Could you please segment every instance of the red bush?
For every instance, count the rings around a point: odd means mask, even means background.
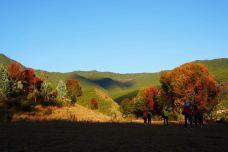
[[[94,98],[92,98],[90,102],[91,108],[92,109],[98,109],[98,103],[96,99]]]

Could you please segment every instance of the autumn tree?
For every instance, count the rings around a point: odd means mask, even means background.
[[[27,92],[33,92],[35,88],[35,85],[38,80],[36,77],[35,73],[33,69],[29,68],[30,69],[25,69],[22,73],[22,78],[24,86],[24,88],[26,91]]]
[[[215,106],[218,102],[217,98],[219,90],[217,86],[217,83],[206,67],[200,64],[192,63],[188,63],[178,67],[171,71],[162,72],[160,80],[162,87],[163,94],[166,98],[167,102],[168,102],[173,106],[175,111],[180,112],[180,109],[183,104],[186,100],[190,100],[193,104],[197,105],[202,109],[206,110],[207,111],[211,111]]]
[[[81,86],[80,85],[78,81],[76,80],[67,80],[66,85],[67,91],[67,95],[71,98],[71,102],[74,103],[77,101],[77,97],[81,96],[82,94]]]
[[[39,90],[41,86],[42,80],[37,77],[36,76],[34,70],[30,68],[25,68],[20,64],[16,62],[12,62],[8,67],[8,74],[10,81],[10,85],[12,94],[14,94],[18,95],[24,93],[24,94],[33,93],[35,89],[37,89]]]
[[[147,87],[144,91],[145,102],[145,106],[146,106],[148,110],[153,111],[155,110],[155,104],[156,96],[158,95],[159,91],[157,87],[152,87],[154,88],[150,87]]]
[[[24,67],[20,64],[16,62],[14,62],[8,65],[8,74],[10,79],[15,80],[17,81],[22,80],[22,76],[24,69]]]
[[[149,111],[157,112],[157,107],[158,103],[157,105],[158,100],[157,99],[159,96],[159,89],[156,87],[149,87],[145,88],[145,89],[138,92],[137,96],[132,99],[133,103],[133,114],[134,114],[138,117],[142,115],[144,109],[148,110]]]
[[[9,81],[10,90],[9,93],[10,91],[10,96],[17,96],[23,93],[23,86],[22,82],[23,76],[22,76],[24,69],[24,67],[20,64],[16,62],[12,62],[14,63],[9,64],[7,70]]]

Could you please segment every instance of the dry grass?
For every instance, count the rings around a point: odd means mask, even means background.
[[[176,152],[196,152],[200,151],[205,152],[228,152],[228,147],[227,143],[228,139],[228,126],[223,124],[209,124],[203,128],[198,128],[186,129],[179,125],[172,125],[168,127],[164,127],[160,125],[146,126],[142,124],[128,123],[84,123],[60,121],[44,121],[42,122],[19,122],[8,124],[0,124],[0,151],[3,152],[59,152],[93,151],[91,152],[100,151],[115,151],[132,152],[145,151],[158,152],[162,151],[169,152],[171,151]]]
[[[14,115],[12,120],[13,122],[18,121],[24,120],[35,121],[57,120],[76,121],[81,121],[100,122],[107,122],[111,120],[111,117],[110,117],[99,112],[95,110],[91,110],[77,104],[75,106],[65,107],[59,107],[61,108],[55,107],[48,107],[36,106],[34,112],[29,112],[17,113]]]

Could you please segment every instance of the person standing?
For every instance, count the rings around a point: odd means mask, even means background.
[[[147,119],[148,113],[146,109],[144,109],[143,112],[143,116],[144,124],[147,124]]]
[[[201,110],[199,110],[198,116],[199,122],[199,126],[202,128],[204,125],[203,118],[203,114]]]
[[[168,126],[168,121],[169,113],[167,107],[165,110],[164,108],[163,115],[164,126]]]
[[[195,127],[197,127],[199,119],[199,110],[197,106],[195,105],[194,104],[193,111],[193,115],[195,123]]]
[[[188,101],[186,101],[184,105],[184,107],[182,113],[184,115],[185,119],[185,128],[187,128],[188,120],[190,124],[190,127],[192,127],[192,111],[190,106],[190,102]]]
[[[148,114],[148,125],[151,125],[152,117],[153,113],[152,115],[152,111],[149,111]]]

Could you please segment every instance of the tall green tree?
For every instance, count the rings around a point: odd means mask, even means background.
[[[0,63],[0,92],[5,95],[7,96],[9,94],[10,88],[9,89],[10,85],[7,72],[6,68],[2,65]]]
[[[66,84],[62,81],[64,80],[59,80],[58,84],[56,88],[57,94],[57,99],[61,101],[63,101],[65,96],[67,95],[67,91]]]
[[[44,81],[41,86],[41,95],[44,99],[45,101],[49,101],[50,99],[51,94],[53,90],[52,85],[51,87],[51,83]]]

